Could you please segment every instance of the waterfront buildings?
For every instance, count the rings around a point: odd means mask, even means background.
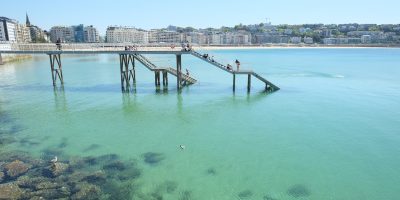
[[[56,42],[59,38],[62,42],[77,43],[81,43],[86,42],[88,43],[99,42],[99,35],[97,29],[92,26],[86,26],[86,27],[82,24],[74,26],[53,26],[50,30],[50,38],[51,42]]]
[[[145,31],[140,30],[133,27],[112,26],[107,27],[106,36],[106,42],[111,43],[130,43],[145,44],[149,42],[149,37],[147,32]]]
[[[96,28],[95,29],[92,25],[90,26],[84,27],[84,41],[90,43],[95,43],[100,42],[99,34]]]
[[[149,43],[176,43],[187,42],[183,40],[185,39],[181,33],[173,31],[155,30],[151,30],[148,32],[149,36]]]
[[[51,42],[55,42],[59,39],[63,42],[75,42],[75,39],[74,30],[72,27],[62,26],[55,26],[50,29],[50,38]]]

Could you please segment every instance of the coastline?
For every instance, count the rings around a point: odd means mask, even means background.
[[[392,49],[400,48],[400,45],[386,45],[388,46],[380,45],[254,45],[232,46],[228,46],[224,45],[218,46],[208,46],[194,45],[193,47],[198,49],[211,50],[227,50],[244,49],[242,50],[251,49],[367,49],[384,48],[388,48]]]

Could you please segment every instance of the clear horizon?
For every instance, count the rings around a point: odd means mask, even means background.
[[[232,3],[225,0],[216,2],[209,0],[205,0],[197,4],[183,3],[177,0],[156,3],[142,2],[137,3],[119,0],[115,1],[111,4],[104,1],[83,1],[71,0],[63,4],[47,0],[43,0],[39,5],[36,1],[20,0],[3,2],[2,16],[18,20],[21,24],[25,22],[25,13],[28,13],[31,23],[48,31],[52,26],[63,25],[67,26],[80,24],[96,26],[101,35],[105,34],[106,28],[111,25],[132,26],[143,29],[164,28],[170,25],[199,28],[219,28],[223,26],[233,26],[239,24],[257,24],[263,22],[268,18],[272,24],[315,24],[319,23],[328,24],[356,23],[381,24],[400,24],[400,16],[395,14],[400,3],[393,0],[383,0],[376,4],[369,4],[364,1],[357,0],[351,2],[343,0],[335,1],[335,4],[322,4],[315,0],[308,0],[300,2],[293,2],[284,4],[275,2],[256,0],[251,3]]]

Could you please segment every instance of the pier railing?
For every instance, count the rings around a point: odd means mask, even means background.
[[[143,51],[151,51],[155,50],[160,51],[181,51],[181,47],[175,47],[175,45],[168,44],[156,44],[152,45],[152,44],[141,45],[130,43],[61,43],[61,50],[66,51],[125,51],[125,47],[130,47],[130,50]],[[51,43],[9,43],[7,44],[0,44],[0,50],[21,51],[21,52],[26,51],[35,51],[39,52],[48,51],[54,51],[58,50],[57,44]]]

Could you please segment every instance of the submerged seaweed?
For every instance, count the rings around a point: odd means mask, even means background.
[[[142,155],[144,159],[144,162],[150,165],[156,165],[160,163],[161,161],[165,159],[165,156],[162,154],[161,153],[147,152]]]
[[[238,193],[238,197],[241,199],[245,199],[249,198],[253,196],[253,192],[249,190],[243,190],[245,191],[240,191],[242,192]]]
[[[267,194],[268,195],[265,195],[263,196],[263,200],[276,200],[278,199],[274,198],[271,196]]]
[[[191,200],[192,198],[192,192],[188,190],[184,190],[186,191],[182,191],[180,194],[180,196],[179,200]]]
[[[287,190],[287,194],[293,197],[297,198],[302,197],[306,197],[311,195],[311,192],[303,185],[297,184],[292,186]]]
[[[59,148],[63,148],[67,147],[68,143],[68,139],[64,137],[65,138],[62,138],[60,143],[59,143],[57,147]]]
[[[83,152],[86,152],[95,150],[101,147],[99,144],[93,144],[87,147],[88,148],[83,149]]]
[[[217,173],[215,169],[214,168],[210,168],[206,170],[206,173],[209,175],[216,175]]]

